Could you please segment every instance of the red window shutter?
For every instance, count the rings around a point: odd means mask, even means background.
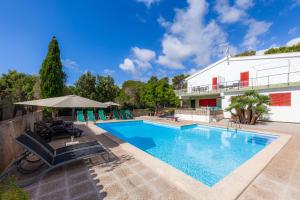
[[[216,107],[217,101],[216,103],[216,99],[200,99],[199,102],[199,106],[205,107],[209,106],[207,107]]]
[[[217,77],[213,77],[212,80],[212,89],[215,90],[217,89]]]
[[[270,100],[270,105],[273,106],[291,106],[291,93],[272,93],[274,94],[269,94]]]
[[[240,74],[240,78],[241,86],[244,87],[248,87],[249,85],[249,71],[245,72],[241,72]]]

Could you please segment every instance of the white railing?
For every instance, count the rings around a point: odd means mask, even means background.
[[[274,87],[279,87],[292,85],[294,83],[299,83],[300,85],[300,71],[296,71],[298,72],[294,72],[279,74],[271,75],[260,77],[254,78],[250,78],[249,81],[239,81],[241,80],[230,81],[219,83],[215,85],[210,84],[197,86],[189,87],[186,89],[179,90],[175,90],[175,94],[179,96],[190,94],[196,94],[209,93],[222,92],[230,90],[249,89],[258,89],[261,87],[267,88]]]

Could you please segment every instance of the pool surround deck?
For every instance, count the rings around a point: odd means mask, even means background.
[[[255,131],[256,133],[265,135],[265,134],[279,137],[240,166],[212,187],[209,187],[190,176],[155,157],[120,139],[111,134],[92,123],[89,123],[89,127],[97,134],[103,134],[121,146],[121,148],[131,154],[137,159],[163,177],[174,183],[178,187],[186,192],[196,199],[220,199],[220,195],[225,200],[237,199],[239,196],[256,177],[266,166],[272,159],[284,146],[290,139],[290,135],[272,132],[262,131]],[[189,122],[179,123],[157,120],[150,119],[153,123],[161,123],[173,126],[182,126],[196,124]],[[140,118],[138,119],[129,121],[146,120],[150,120],[147,118]],[[253,130],[242,129],[245,131],[249,131],[253,132]],[[112,123],[121,121],[107,121]],[[102,121],[96,123],[108,123]]]

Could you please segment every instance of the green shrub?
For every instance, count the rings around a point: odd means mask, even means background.
[[[235,57],[249,56],[251,56],[256,55],[256,51],[252,50],[248,50],[250,51],[245,51],[239,54],[235,55]]]
[[[19,188],[16,184],[16,182],[14,178],[10,177],[0,183],[0,200],[29,200],[29,197],[27,193],[23,189]]]
[[[300,43],[297,44],[292,46],[287,46],[289,47],[285,46],[276,48],[272,48],[264,52],[264,54],[272,54],[283,53],[296,52],[300,52]]]

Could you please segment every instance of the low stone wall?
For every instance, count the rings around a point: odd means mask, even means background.
[[[38,121],[42,120],[42,111],[38,111],[38,112],[29,113],[25,115],[16,117],[12,119],[3,121],[0,122],[0,173],[15,159],[17,155],[21,154],[21,148],[17,143],[16,145],[15,138],[17,137],[26,130],[31,129],[29,130],[33,130],[34,124],[37,120]]]
[[[134,109],[132,112],[133,116],[137,117],[142,116],[148,116],[149,115],[149,111],[145,109]]]

